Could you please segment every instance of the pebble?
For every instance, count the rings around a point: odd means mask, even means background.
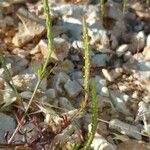
[[[15,46],[20,47],[26,44],[31,41],[34,37],[39,37],[43,35],[46,31],[46,28],[44,23],[43,20],[34,15],[27,10],[23,8],[20,8],[16,13],[19,18],[23,23],[24,24],[20,24],[18,28],[18,31],[14,37],[13,36],[12,42]],[[22,31],[26,31],[27,32],[22,32]]]
[[[28,68],[24,70],[18,74],[16,75],[12,78],[14,83],[14,84],[19,91],[24,91],[28,90],[30,91],[34,91],[34,89],[36,85],[38,79],[32,67],[28,67]],[[44,91],[46,90],[47,84],[47,80],[48,79],[44,78],[41,83],[39,87]]]
[[[142,53],[144,56],[144,60],[145,60],[149,61],[150,59],[150,46],[146,46],[143,51]]]
[[[23,99],[25,99],[29,100],[32,96],[32,92],[28,91],[23,91],[25,92],[21,92],[20,95]]]
[[[113,104],[117,111],[118,111],[126,115],[130,115],[130,112],[126,105],[126,102],[121,98],[121,94],[113,91],[110,91],[110,96]]]
[[[14,50],[13,48],[13,52],[12,50],[13,54],[14,54],[20,57],[21,58],[25,58],[28,54],[29,56],[29,52],[23,49],[19,48],[15,48]]]
[[[6,142],[5,138],[4,138],[6,133],[9,132],[10,135],[13,133],[16,127],[16,123],[14,119],[15,118],[11,118],[13,117],[7,115],[3,113],[0,113],[0,143],[5,143]]]
[[[74,110],[75,109],[72,105],[70,101],[65,97],[60,97],[58,101],[58,106],[64,109],[66,109],[66,111],[70,110]]]
[[[56,73],[55,74],[61,71],[62,72],[64,72],[68,74],[72,73],[74,70],[74,64],[72,63],[73,62],[68,59],[66,59],[61,63],[60,63],[55,67],[54,67],[52,71],[54,72],[52,73]]]
[[[79,79],[83,78],[83,74],[82,71],[74,71],[74,73],[73,71],[71,75],[73,80]]]
[[[94,55],[91,59],[91,66],[94,67],[105,67],[106,66],[106,62],[109,60],[109,56],[105,54],[98,54]]]
[[[133,37],[131,39],[131,46],[130,44],[129,48],[133,53],[137,52],[138,49],[138,51],[143,49],[145,45],[146,37],[144,31],[141,31],[133,35]]]
[[[132,56],[132,53],[130,51],[126,51],[123,56],[124,61],[125,61],[129,60]]]
[[[13,74],[17,74],[22,71],[26,69],[29,63],[27,59],[23,58],[18,58],[18,60],[17,58],[13,64],[12,62],[12,66]]]
[[[51,55],[51,59],[53,60],[62,61],[68,56],[69,48],[70,48],[70,44],[64,39],[57,37],[58,38],[54,38],[53,41],[53,50]],[[48,44],[47,40],[45,40],[41,39],[40,41],[33,50],[31,50],[30,54],[34,54],[40,52],[41,52],[44,58],[47,58],[49,52],[48,48]]]
[[[91,146],[92,149],[95,150],[117,150],[116,146],[111,144],[102,136],[96,132],[92,143]],[[89,133],[91,133],[91,126],[93,125],[90,124],[88,125]]]
[[[45,92],[46,96],[50,99],[55,99],[56,97],[56,90],[51,88],[49,90],[48,88]]]
[[[112,129],[114,129],[121,133],[125,135],[127,135],[138,140],[141,140],[142,138],[140,134],[135,132],[140,132],[138,128],[135,126],[124,122],[117,119],[112,119],[110,122],[109,127]]]
[[[15,23],[13,18],[9,16],[7,16],[4,18],[4,23],[5,21],[6,25],[10,26],[14,26]]]
[[[103,96],[108,97],[109,97],[109,89],[106,87],[102,87],[101,90],[100,94]]]
[[[111,82],[114,81],[113,77],[112,76],[108,70],[106,69],[102,69],[102,72],[104,76],[107,80]]]
[[[81,86],[77,81],[73,80],[74,81],[69,80],[65,83],[64,87],[66,91],[69,96],[69,97],[74,98],[82,91],[82,87]]]
[[[63,91],[62,86],[60,85],[65,84],[69,79],[70,81],[70,78],[67,74],[63,72],[58,72],[60,73],[57,73],[54,77],[52,81],[54,82],[52,82],[52,86],[58,93],[62,93]]]
[[[119,46],[117,50],[116,51],[117,56],[120,57],[129,49],[129,46],[126,44],[122,44],[124,45]]]
[[[150,34],[147,36],[146,45],[150,47]]]

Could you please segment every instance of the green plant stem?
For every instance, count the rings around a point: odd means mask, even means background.
[[[104,0],[100,0],[100,7],[101,17],[104,17]]]
[[[51,57],[52,49],[52,21],[50,11],[48,4],[48,0],[43,0],[44,10],[46,17],[47,34],[48,44],[48,57],[47,57],[45,62],[44,63],[42,68],[39,72],[38,80],[36,84],[35,88],[30,100],[29,101],[28,105],[20,122],[14,132],[10,138],[8,142],[10,143],[15,135],[18,131],[20,127],[21,127],[24,120],[27,115],[29,109],[34,99],[36,93],[40,85],[40,84],[44,78],[45,76],[46,68]]]
[[[93,139],[94,139],[97,127],[97,125],[98,119],[97,121],[98,115],[97,103],[96,94],[96,84],[94,80],[92,83],[92,125],[91,132],[89,136],[87,141],[84,146],[84,150],[89,150],[90,149],[90,145],[92,144]]]
[[[43,0],[44,7],[44,11],[46,16],[46,20],[47,32],[48,46],[48,56],[43,67],[43,72],[46,68],[48,63],[50,58],[51,58],[52,48],[53,48],[52,45],[52,41],[53,37],[52,36],[52,19],[50,11],[48,4],[48,0]]]
[[[126,9],[127,0],[123,0],[123,15],[125,15]]]
[[[46,17],[47,33],[48,45],[48,57],[47,57],[42,69],[38,80],[33,93],[31,98],[28,104],[27,108],[25,112],[25,116],[26,115],[31,105],[35,95],[39,87],[41,82],[42,82],[43,78],[43,74],[45,73],[46,69],[46,68],[51,57],[52,49],[52,21],[50,11],[48,4],[48,0],[43,0],[44,8],[44,10]]]

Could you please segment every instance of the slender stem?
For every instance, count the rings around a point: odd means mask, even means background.
[[[103,19],[104,15],[104,0],[100,0],[100,8],[101,16]]]
[[[47,34],[48,44],[48,56],[44,64],[43,63],[43,67],[40,73],[40,75],[37,82],[33,93],[30,100],[29,101],[28,105],[20,122],[12,135],[9,140],[9,144],[13,139],[13,138],[18,131],[20,127],[21,127],[24,120],[33,101],[36,93],[39,87],[41,82],[42,82],[43,78],[43,74],[45,73],[46,69],[47,66],[50,58],[51,58],[52,48],[52,21],[50,12],[48,4],[48,0],[43,0],[44,7],[44,11],[46,16]]]
[[[41,82],[41,81],[42,80],[38,79],[37,83],[34,89],[34,91],[29,102],[24,114],[24,116],[26,116],[29,109],[31,105],[35,95],[38,89]]]
[[[126,8],[127,0],[123,0],[123,14],[124,16],[126,12]]]
[[[48,0],[43,0],[45,14],[46,16],[46,20],[47,32],[48,46],[48,56],[43,67],[43,72],[46,68],[48,63],[51,56],[52,50],[52,38],[53,40],[52,33],[52,20],[49,7],[48,4]]]

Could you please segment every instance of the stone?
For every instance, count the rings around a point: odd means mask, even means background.
[[[94,55],[91,59],[91,66],[94,67],[102,67],[106,66],[106,62],[109,60],[109,56],[105,54],[98,54]]]
[[[18,31],[14,37],[13,38],[12,42],[15,46],[20,47],[31,41],[33,38],[42,36],[46,31],[46,28],[43,20],[39,18],[34,14],[29,12],[25,9],[24,8],[20,8],[17,12],[17,15],[22,22],[22,24],[19,24]]]
[[[4,18],[4,22],[5,22],[7,26],[14,26],[15,23],[13,18],[9,16],[7,16]]]
[[[109,127],[112,129],[114,129],[121,133],[125,135],[127,135],[138,140],[141,140],[142,138],[142,136],[138,133],[136,132],[140,132],[138,128],[135,126],[124,122],[117,119],[112,119],[110,122]]]
[[[51,99],[55,99],[56,97],[56,90],[51,88],[49,90],[48,88],[45,92],[46,96]]]
[[[108,96],[109,94],[109,92],[107,86],[106,80],[102,78],[102,77],[97,75],[96,77],[95,75],[95,78],[90,80],[90,88],[91,86],[92,80],[95,80],[96,84],[96,90],[97,94],[102,94],[104,96]]]
[[[63,91],[62,86],[60,85],[62,85],[68,81],[69,79],[70,81],[70,78],[67,74],[63,72],[58,72],[60,73],[57,73],[54,77],[52,81],[54,82],[52,82],[52,86],[58,93],[62,93]]]
[[[74,110],[75,109],[72,105],[70,101],[65,97],[60,97],[58,101],[58,106],[64,109],[66,109],[66,111],[70,110]]]
[[[74,73],[73,71],[71,75],[73,80],[79,79],[83,78],[83,74],[82,71],[74,71]]]
[[[92,45],[96,43],[98,47],[99,45],[100,47],[100,45],[107,48],[109,47],[109,39],[107,35],[107,32],[104,30],[95,29],[95,27],[93,30],[93,28],[89,30],[89,33],[88,31],[90,38],[91,36],[90,44]],[[101,44],[98,44],[99,43]]]
[[[29,100],[32,96],[32,92],[28,91],[24,91],[20,93],[20,96],[24,99],[25,99]]]
[[[146,46],[143,51],[142,53],[144,56],[144,60],[148,60],[146,61],[150,60],[150,46]]]
[[[123,69],[121,68],[116,68],[112,70],[111,69],[110,75],[111,73],[111,79],[112,77],[113,81],[119,77],[123,74]]]
[[[57,65],[57,66],[53,68],[53,73],[55,73],[55,74],[61,71],[62,72],[64,72],[68,74],[72,73],[74,70],[74,64],[72,63],[73,62],[68,59],[66,59],[61,63]]]
[[[132,55],[131,51],[126,51],[123,56],[124,61],[125,61],[129,60],[132,56]]]
[[[30,91],[34,91],[34,89],[36,85],[38,78],[35,74],[34,69],[32,67],[28,67],[28,68],[24,70],[18,74],[16,75],[12,78],[14,83],[14,84],[19,91],[24,91],[28,90]],[[46,90],[47,84],[47,80],[48,79],[44,78],[41,83],[39,87],[44,91]]]
[[[92,142],[91,147],[93,150],[117,150],[115,145],[110,144],[105,138],[96,132],[94,138]],[[88,127],[89,133],[91,133],[91,126],[93,125],[89,124]]]
[[[114,81],[114,80],[110,72],[106,69],[102,69],[102,72],[104,76],[107,80],[111,82]]]
[[[126,44],[122,44],[124,45],[119,46],[117,50],[116,51],[117,56],[120,57],[128,50],[129,46]]]
[[[102,96],[109,97],[109,89],[106,87],[102,87],[100,95],[101,93]]]
[[[150,61],[140,53],[136,54],[127,61],[123,66],[123,67],[128,73],[132,73],[134,77],[134,78],[139,79],[137,80],[141,83],[140,84],[144,89],[149,91],[150,90],[149,86],[150,72]],[[150,53],[146,53],[147,57],[149,54]]]
[[[77,81],[73,80],[74,81],[69,80],[65,83],[64,87],[66,91],[69,96],[70,97],[74,98],[82,91],[82,87],[81,86]]]
[[[144,31],[141,31],[137,33],[132,36],[131,41],[131,46],[130,44],[129,48],[134,54],[136,51],[142,50],[144,48],[146,39]]]
[[[61,38],[54,38],[53,41],[53,50],[51,56],[52,60],[63,61],[65,57],[66,58],[68,56],[69,48],[70,48],[70,44],[68,42]],[[40,52],[41,52],[44,58],[47,58],[49,52],[48,51],[48,45],[47,40],[44,40],[42,39],[33,50],[31,50],[30,54],[34,54]]]
[[[150,150],[150,144],[148,143],[143,142],[145,141],[139,141],[131,139],[130,140],[124,141],[121,143],[117,145],[118,150]]]
[[[126,115],[130,115],[130,112],[127,106],[126,107],[126,103],[123,99],[120,93],[118,92],[110,91],[110,94],[111,100],[116,110]]]
[[[5,143],[6,142],[5,137],[5,135],[8,131],[10,135],[13,133],[16,127],[16,124],[15,119],[10,116],[7,115],[3,113],[0,113],[0,121],[1,119],[0,124],[0,143]]]
[[[12,67],[13,73],[14,75],[19,73],[20,72],[26,69],[29,63],[27,59],[23,58],[19,58],[15,60],[13,64],[12,62]]]
[[[147,36],[146,45],[150,47],[150,34]]]
[[[20,57],[20,58],[24,58],[29,55],[29,52],[23,49],[19,48],[15,48],[14,50],[13,48],[13,52],[12,50],[13,54],[14,54]]]

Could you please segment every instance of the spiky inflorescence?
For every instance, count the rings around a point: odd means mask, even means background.
[[[84,71],[84,87],[85,95],[84,102],[84,106],[86,106],[89,94],[89,83],[90,67],[90,55],[89,42],[88,31],[85,19],[83,16],[83,35],[84,45],[85,53],[84,60],[85,58]]]

